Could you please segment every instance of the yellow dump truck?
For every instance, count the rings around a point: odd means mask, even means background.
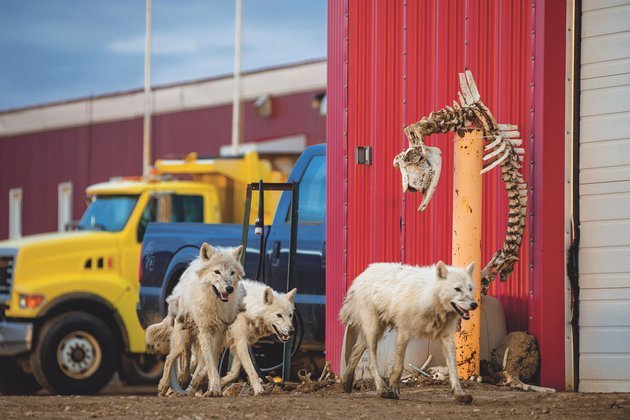
[[[287,175],[273,169],[269,161],[261,159],[255,151],[240,157],[203,159],[191,154],[183,160],[162,160],[155,163],[154,175],[144,178],[123,178],[90,186],[87,190],[87,209],[73,231],[38,235],[0,242],[0,392],[16,394],[32,392],[43,387],[54,393],[81,394],[95,393],[105,385],[116,371],[130,383],[139,383],[159,376],[159,368],[145,353],[144,333],[136,314],[139,285],[139,259],[143,235],[149,222],[171,222],[240,223],[242,219],[246,184],[261,179],[268,182],[283,182]],[[276,208],[267,200],[266,208],[270,221]]]

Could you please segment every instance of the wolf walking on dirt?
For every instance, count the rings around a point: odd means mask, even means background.
[[[226,332],[223,345],[229,348],[233,357],[231,369],[221,380],[222,387],[238,379],[242,367],[245,371],[255,395],[262,395],[264,391],[250,356],[249,347],[263,337],[274,335],[282,342],[287,342],[295,331],[293,326],[294,300],[298,289],[293,289],[285,294],[279,293],[259,281],[243,280],[239,283],[247,293],[243,299],[244,311],[240,312],[234,322]],[[194,357],[197,361],[189,391],[195,394],[202,388],[206,373],[204,362],[198,355],[199,348],[194,327],[189,330],[181,331],[172,338],[174,342],[182,341],[186,350],[179,356],[182,367],[178,379],[182,387],[190,378],[191,364],[189,358],[193,355],[190,350],[194,350]],[[156,353],[168,354],[175,323],[178,318],[185,324],[186,314],[180,312],[179,296],[173,295],[166,299],[169,303],[168,315],[162,322],[151,325],[146,332],[147,347]]]
[[[353,348],[341,377],[345,392],[352,392],[355,369],[366,348],[369,353],[369,369],[379,395],[384,398],[399,398],[399,385],[403,369],[404,356],[409,339],[413,336],[440,339],[449,372],[451,387],[457,401],[469,403],[473,398],[463,392],[457,374],[454,336],[458,323],[458,315],[465,320],[470,318],[469,311],[476,309],[478,305],[474,298],[472,277],[474,263],[469,264],[465,269],[449,266],[440,261],[435,266],[421,267],[392,263],[373,263],[356,278],[349,289],[340,313],[340,319],[347,327],[346,345]],[[379,374],[377,364],[377,345],[387,326],[397,329],[394,366],[389,377],[389,390]]]
[[[293,289],[285,294],[279,293],[259,281],[242,280],[241,284],[245,290],[246,294],[243,300],[244,311],[239,314],[234,322],[226,331],[224,346],[230,349],[232,357],[232,363],[230,371],[221,380],[222,387],[238,379],[241,369],[244,368],[255,396],[264,394],[264,390],[250,354],[250,347],[263,337],[275,335],[281,342],[286,343],[295,332],[293,325],[294,299],[298,289]],[[203,382],[205,378],[203,360],[195,371],[189,392],[196,394],[203,386]]]
[[[222,387],[238,379],[241,367],[243,367],[248,376],[249,381],[255,396],[264,393],[259,377],[254,367],[249,350],[250,346],[265,336],[275,335],[281,342],[286,343],[295,332],[293,325],[294,299],[297,292],[295,288],[285,294],[278,293],[261,282],[243,280],[242,283],[246,291],[246,295],[244,299],[245,311],[239,314],[236,320],[229,328],[226,335],[225,346],[229,348],[233,357],[231,369],[221,381]]]

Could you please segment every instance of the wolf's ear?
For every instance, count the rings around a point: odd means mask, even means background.
[[[285,297],[292,303],[294,303],[294,299],[298,289],[294,288],[292,290],[286,293]]]
[[[466,271],[469,276],[472,277],[473,275],[474,270],[475,266],[475,262],[473,261],[466,267]]]
[[[446,279],[448,276],[448,271],[447,267],[444,262],[440,260],[436,265],[436,270],[438,278],[442,279]]]
[[[202,259],[209,260],[215,252],[215,251],[208,243],[204,242],[200,249],[200,256]]]
[[[242,253],[243,249],[243,245],[240,245],[232,251],[232,254],[236,260],[240,260]]]
[[[272,304],[274,300],[274,296],[273,291],[270,287],[266,287],[264,291],[264,294],[263,299],[266,304],[270,305]]]

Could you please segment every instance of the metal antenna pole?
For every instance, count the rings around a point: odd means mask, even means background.
[[[235,155],[238,153],[238,147],[240,142],[241,132],[241,103],[240,99],[241,89],[241,66],[240,62],[241,56],[241,43],[242,21],[242,0],[235,0],[235,38],[234,61],[233,88],[233,104],[232,127],[232,154]]]
[[[151,162],[151,101],[150,78],[151,54],[151,0],[146,0],[146,32],[145,55],[144,89],[144,115],[143,138],[143,175],[149,175]]]

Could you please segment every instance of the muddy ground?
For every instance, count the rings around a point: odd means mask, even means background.
[[[506,389],[491,385],[472,383],[463,384],[475,399],[471,405],[457,405],[448,393],[447,384],[424,381],[402,388],[400,401],[379,399],[373,391],[356,391],[350,395],[343,393],[339,385],[313,393],[301,394],[277,390],[278,394],[256,397],[193,398],[176,396],[163,398],[156,397],[155,387],[124,387],[113,383],[99,396],[53,396],[43,395],[23,397],[11,396],[0,396],[0,418],[7,419],[38,418],[141,418],[161,419],[242,418],[398,418],[464,418],[468,417],[491,418],[513,417],[520,418],[630,418],[630,394],[587,394],[565,393],[544,394]]]

